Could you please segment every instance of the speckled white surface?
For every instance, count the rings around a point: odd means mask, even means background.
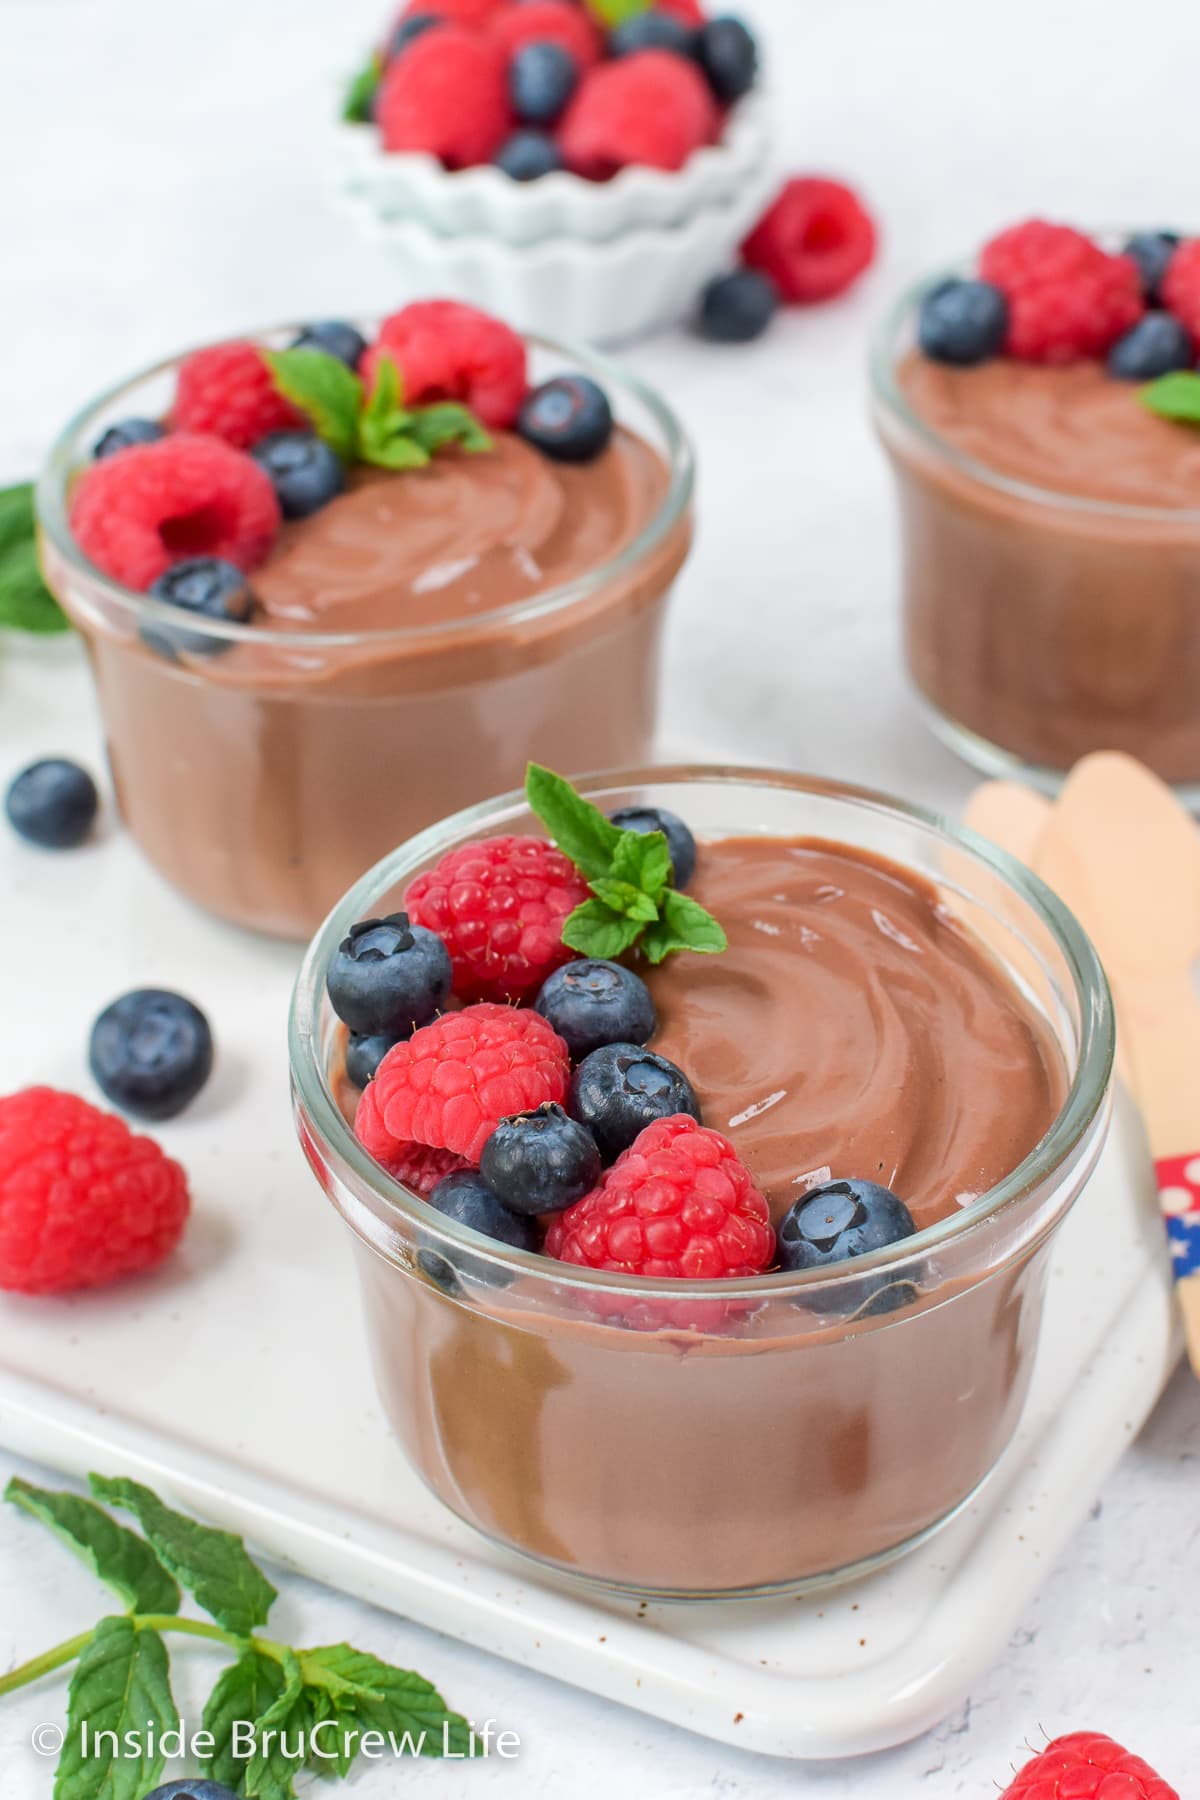
[[[811,766],[957,806],[970,780],[920,729],[898,675],[892,607],[895,539],[886,479],[864,422],[863,335],[897,283],[1023,212],[1157,224],[1196,223],[1194,108],[1200,13],[1173,0],[1146,0],[1134,16],[1111,0],[903,0],[849,0],[838,8],[761,0],[751,10],[771,33],[788,163],[852,176],[876,202],[888,240],[879,268],[849,303],[787,321],[758,347],[723,355],[674,336],[643,346],[632,360],[676,395],[701,444],[703,531],[676,617],[667,715],[671,731],[753,759]],[[386,306],[400,297],[321,192],[315,146],[328,75],[376,26],[380,0],[171,0],[0,0],[0,242],[4,246],[0,480],[30,471],[60,420],[88,391],[178,343],[275,316]],[[294,1579],[285,1582],[279,1627],[311,1642],[346,1637],[427,1670],[463,1708],[521,1733],[518,1762],[408,1767],[404,1786],[437,1799],[497,1791],[535,1795],[775,1796],[800,1791],[865,1800],[989,1795],[1040,1734],[1091,1724],[1121,1734],[1185,1790],[1199,1761],[1194,1684],[1200,1391],[1181,1374],[968,1709],[928,1738],[867,1762],[796,1769],[664,1728]],[[14,1518],[0,1517],[0,1667],[70,1633],[92,1615],[94,1584]],[[31,1727],[62,1712],[59,1682],[0,1707],[0,1792],[14,1800],[43,1800],[50,1776],[27,1748]],[[366,1800],[396,1792],[396,1774],[381,1766],[356,1781]]]

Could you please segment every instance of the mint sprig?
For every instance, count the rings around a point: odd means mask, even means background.
[[[405,406],[401,373],[392,356],[381,356],[370,394],[359,377],[336,357],[309,347],[264,352],[276,386],[282,395],[307,415],[316,433],[346,461],[362,461],[394,471],[426,467],[439,449],[455,444],[471,454],[490,450],[493,442],[476,417],[464,404],[443,401],[420,407]]]
[[[374,102],[383,74],[383,57],[377,52],[373,52],[366,63],[352,78],[347,87],[343,101],[341,116],[344,122],[358,124],[371,122]]]
[[[586,0],[587,9],[609,30],[649,9],[654,0]]]
[[[1141,388],[1138,397],[1148,409],[1171,421],[1200,426],[1200,374],[1189,371],[1177,371],[1163,376]]]
[[[0,490],[0,626],[38,634],[60,633],[69,629],[69,622],[43,580],[38,562],[32,483],[23,483]]]
[[[719,922],[697,902],[671,886],[672,868],[669,847],[663,832],[639,833],[617,827],[563,777],[533,762],[527,768],[526,793],[530,805],[560,849],[574,863],[588,883],[593,897],[576,908],[563,923],[562,942],[584,956],[613,960],[636,945],[655,966],[671,954],[686,950],[713,955],[727,949],[727,937]]]
[[[171,1687],[166,1634],[176,1633],[225,1646],[234,1652],[204,1707],[202,1728],[213,1740],[203,1773],[249,1800],[293,1800],[296,1778],[306,1770],[345,1777],[358,1757],[364,1732],[378,1733],[397,1755],[481,1754],[470,1727],[423,1677],[344,1644],[301,1650],[265,1637],[254,1629],[266,1616],[276,1593],[236,1536],[177,1513],[139,1482],[91,1476],[92,1494],[134,1513],[145,1535],[139,1536],[114,1520],[101,1506],[74,1493],[45,1491],[14,1478],[4,1497],[47,1525],[125,1599],[127,1608],[0,1678],[0,1697],[73,1663],[66,1734],[54,1786],[55,1800],[142,1800],[163,1778],[162,1736],[180,1725]],[[209,1615],[209,1620],[180,1614],[177,1578]]]

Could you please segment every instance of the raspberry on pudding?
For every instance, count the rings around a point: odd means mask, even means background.
[[[1125,750],[1184,788],[1200,782],[1200,724],[1194,703],[1200,666],[1200,438],[1185,419],[1200,414],[1172,393],[1177,381],[1190,387],[1200,325],[1200,243],[1157,231],[1106,244],[1066,226],[1032,221],[1003,232],[984,248],[975,270],[922,286],[904,299],[877,341],[874,369],[877,424],[898,480],[904,547],[904,612],[908,668],[939,732],[970,760],[990,772],[1023,766],[1049,784],[1086,752],[1104,748]]]

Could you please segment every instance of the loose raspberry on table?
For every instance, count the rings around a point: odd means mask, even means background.
[[[259,345],[240,341],[212,346],[192,353],[180,363],[170,422],[175,431],[213,434],[238,448],[247,449],[274,431],[307,428],[309,421],[278,391]]]
[[[472,1166],[464,1158],[450,1151],[394,1138],[380,1119],[373,1081],[363,1092],[357,1108],[354,1129],[360,1142],[391,1177],[426,1199],[443,1176]]]
[[[389,1051],[366,1094],[373,1094],[379,1124],[394,1139],[441,1148],[477,1164],[484,1145],[502,1119],[565,1099],[570,1066],[565,1044],[538,1013],[483,1003],[441,1017]],[[367,1123],[377,1143],[375,1121]]]
[[[421,151],[437,157],[451,170],[491,161],[512,130],[512,116],[508,98],[505,57],[488,37],[448,24],[421,34],[387,67],[374,108],[386,151]]]
[[[454,970],[454,992],[464,1000],[521,1000],[533,994],[553,971],[576,954],[562,943],[562,926],[567,915],[588,898],[588,887],[566,855],[539,838],[498,836],[450,851],[434,868],[418,876],[406,891],[405,904],[412,921],[436,933],[447,946]]]
[[[603,181],[631,163],[678,171],[695,151],[716,138],[719,113],[708,84],[694,63],[667,50],[647,49],[596,67],[585,76],[564,115],[559,131],[559,148],[568,167],[584,177]]]
[[[784,301],[794,304],[817,303],[834,297],[849,287],[873,261],[877,242],[876,225],[855,193],[845,184],[823,177],[803,177],[790,180],[741,247],[745,263],[771,277]]]
[[[594,21],[574,0],[526,0],[526,4],[506,6],[492,15],[488,27],[490,36],[501,48],[507,61],[520,49],[534,42],[552,42],[569,52],[583,71],[601,61],[604,51],[603,35]]]
[[[1164,304],[1183,324],[1196,342],[1200,343],[1200,239],[1192,239],[1181,243],[1172,256],[1162,282],[1161,295]]]
[[[1179,1800],[1178,1793],[1140,1758],[1131,1754],[1106,1735],[1081,1731],[1053,1741],[1022,1770],[1004,1793],[1001,1800]]]
[[[70,527],[82,550],[107,576],[144,592],[176,562],[197,557],[216,557],[248,572],[262,562],[270,551],[281,524],[279,504],[269,476],[251,457],[216,437],[176,432],[158,441],[122,450],[87,468],[78,480],[70,505]]]
[[[0,1100],[0,1289],[31,1295],[46,1295],[99,1286],[157,1266],[177,1246],[189,1214],[189,1200],[185,1174],[151,1139],[133,1134],[121,1119],[97,1109],[73,1094],[36,1086]]]
[[[373,386],[381,357],[390,356],[400,371],[405,401],[413,406],[445,399],[464,402],[488,428],[502,429],[514,424],[527,389],[527,357],[523,338],[501,321],[469,304],[448,300],[415,301],[383,321],[378,337],[362,359],[361,373],[368,390]]]
[[[1071,228],[1034,219],[1007,229],[985,246],[980,259],[980,276],[1004,292],[1009,308],[1009,328],[1004,348],[1007,354],[1020,360],[1060,365],[1083,358],[1102,357],[1145,311],[1138,270],[1131,256],[1108,253],[1082,233]]]

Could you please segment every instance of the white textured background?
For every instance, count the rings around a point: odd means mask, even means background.
[[[969,780],[916,724],[897,667],[893,609],[894,537],[885,475],[865,422],[864,346],[866,329],[896,284],[1030,210],[1085,221],[1195,226],[1200,9],[1181,0],[969,0],[761,0],[750,8],[770,39],[785,162],[796,171],[837,173],[859,184],[884,224],[884,256],[851,301],[786,321],[750,350],[718,352],[673,335],[641,347],[631,360],[675,397],[700,443],[703,533],[676,612],[667,707],[670,734],[752,759],[808,766],[953,806]],[[0,480],[29,474],[64,416],[102,384],[188,341],[280,317],[387,308],[401,297],[395,275],[355,242],[321,189],[321,134],[331,73],[354,62],[380,20],[375,0],[0,0]],[[436,1800],[491,1791],[551,1796],[853,1795],[859,1800],[990,1795],[1040,1734],[1093,1725],[1126,1738],[1190,1795],[1200,1761],[1195,1638],[1200,1582],[1200,1390],[1180,1375],[1008,1649],[962,1714],[916,1745],[854,1765],[801,1767],[740,1755],[557,1686],[294,1579],[285,1582],[278,1632],[318,1643],[344,1637],[429,1673],[460,1708],[520,1732],[519,1763],[366,1770],[353,1790],[371,1800],[405,1789]],[[91,1622],[95,1585],[29,1524],[0,1515],[0,1669]],[[43,1800],[51,1779],[27,1747],[33,1725],[62,1715],[63,1685],[53,1681],[0,1706],[0,1797]]]

